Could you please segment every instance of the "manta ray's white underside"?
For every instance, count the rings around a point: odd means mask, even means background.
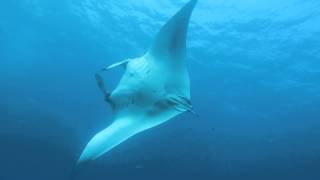
[[[143,56],[138,58],[125,60],[105,68],[106,71],[118,66],[125,66],[126,70],[121,80],[116,88],[107,98],[114,112],[114,122],[108,127],[94,136],[87,145],[79,158],[78,162],[82,162],[95,159],[102,155],[132,136],[140,132],[158,125],[170,119],[183,112],[188,111],[192,112],[192,107],[190,101],[190,91],[189,78],[185,61],[186,47],[186,39],[187,29],[190,17],[197,0],[191,0],[164,25],[158,34],[153,45],[147,53]]]

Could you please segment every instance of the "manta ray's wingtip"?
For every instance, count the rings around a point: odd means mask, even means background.
[[[78,159],[76,163],[76,166],[83,166],[84,164],[88,164],[95,159],[91,152],[90,153],[90,148],[88,151],[87,147],[82,153]]]
[[[199,1],[197,0],[191,0],[187,3],[186,7],[187,6],[191,7],[191,9],[193,9],[197,3]]]
[[[151,47],[148,52],[148,54],[159,59],[169,58],[170,59],[182,59],[185,57],[186,45],[186,40],[187,32],[189,21],[193,11],[194,7],[196,6],[197,0],[191,0],[183,6],[179,11],[168,20],[166,24],[161,28],[156,37]]]
[[[191,9],[192,12],[194,8],[198,2],[198,0],[190,0],[187,4],[186,6],[189,6]]]
[[[88,164],[86,163],[91,161],[88,159],[83,159],[82,156],[82,154],[76,162],[75,166],[80,166],[84,164]]]
[[[189,3],[194,4],[195,4],[199,1],[197,0],[190,0]]]

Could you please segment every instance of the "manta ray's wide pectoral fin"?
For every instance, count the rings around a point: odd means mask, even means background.
[[[186,38],[189,21],[191,15],[194,8],[196,4],[197,0],[191,0],[166,23],[162,28],[158,34],[151,48],[148,53],[154,57],[159,57],[162,59],[183,59],[185,55],[186,47]]]
[[[78,163],[96,159],[97,158],[104,153],[109,151],[130,137],[143,130],[142,126],[138,123],[136,123],[134,118],[125,118],[123,119],[119,119],[115,120],[112,124],[105,129],[95,135],[90,141],[87,145],[85,149],[82,153],[78,161]]]
[[[82,163],[88,161],[93,160],[99,157],[103,154],[111,150],[120,144],[138,133],[153,127],[159,124],[158,122],[152,123],[144,123],[149,121],[153,119],[145,119],[145,122],[140,119],[144,117],[134,116],[133,114],[126,117],[116,118],[113,123],[106,128],[95,135],[89,142],[86,146],[79,159],[77,163]],[[147,118],[152,118],[151,116]]]

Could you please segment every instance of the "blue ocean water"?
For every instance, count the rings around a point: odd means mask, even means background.
[[[191,81],[191,92],[193,105],[200,118],[185,113],[161,125],[133,137],[87,167],[77,170],[76,179],[149,180],[175,179],[206,180],[217,179],[221,180],[242,179],[316,180],[320,178],[320,2],[316,0],[241,0],[199,0],[191,19],[188,35],[188,65]],[[104,101],[94,79],[94,73],[105,66],[130,57],[136,57],[144,54],[151,44],[156,33],[161,27],[188,0],[141,0],[137,1],[65,0],[46,1],[42,0],[2,0],[0,6],[0,180],[42,179],[53,180],[69,180],[74,169],[74,164],[84,147],[93,135],[111,123],[111,111]],[[108,87],[115,87],[123,72],[120,68],[105,76]]]

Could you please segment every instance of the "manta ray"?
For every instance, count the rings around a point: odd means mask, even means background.
[[[89,142],[78,159],[78,163],[94,160],[112,149],[129,138],[141,132],[163,123],[184,112],[188,112],[195,113],[191,104],[190,97],[190,86],[189,77],[185,60],[186,58],[186,39],[188,26],[191,14],[198,0],[191,0],[182,8],[161,28],[148,52],[139,58],[127,59],[102,69],[102,71],[108,71],[114,68],[120,67],[124,67],[125,71],[120,81],[116,87],[112,92],[108,92],[104,86],[102,77],[96,73],[96,79],[101,90],[105,94],[105,99],[111,106],[113,113],[113,122],[106,128],[94,136]]]

